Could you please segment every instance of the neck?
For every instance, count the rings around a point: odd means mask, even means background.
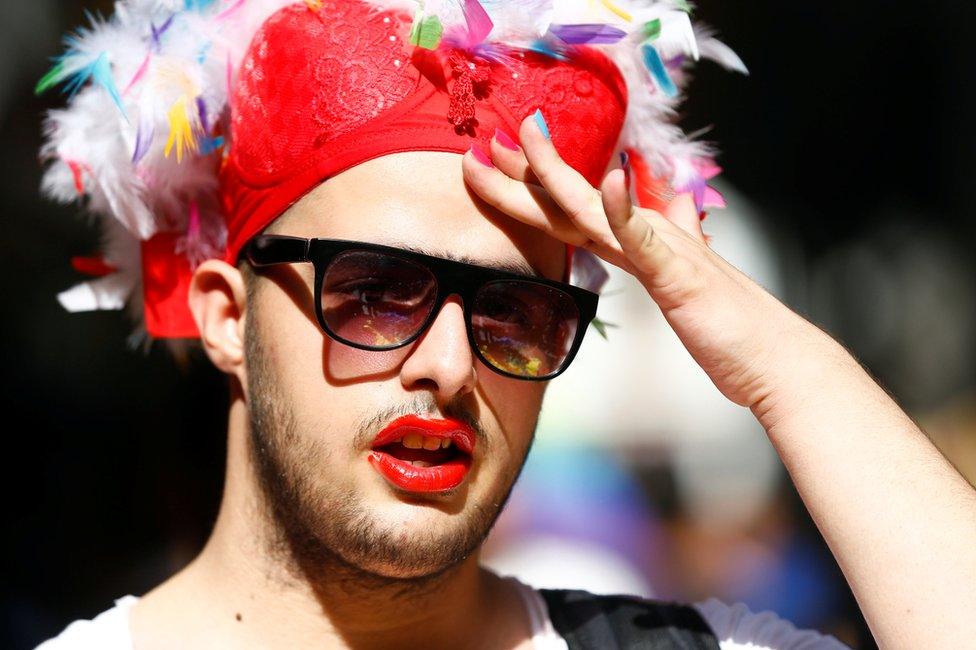
[[[511,589],[495,576],[479,567],[477,552],[458,565],[435,576],[413,580],[388,579],[366,573],[337,561],[326,566],[300,566],[266,513],[267,507],[250,458],[247,409],[240,395],[233,396],[228,429],[228,460],[224,492],[216,525],[203,551],[182,573],[158,589],[196,594],[208,603],[173,598],[219,624],[211,630],[223,630],[250,646],[299,648],[304,646],[365,648],[414,647],[458,647],[458,639],[470,639],[480,626],[490,630],[499,624],[499,600],[511,600]],[[473,638],[485,638],[487,631]]]

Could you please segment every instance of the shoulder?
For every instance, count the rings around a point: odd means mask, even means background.
[[[129,627],[129,615],[132,605],[139,599],[134,596],[128,595],[116,600],[113,607],[104,611],[91,620],[77,620],[68,625],[59,635],[40,644],[35,650],[131,650],[132,645]]]
[[[849,648],[831,635],[825,635],[813,630],[798,629],[790,622],[780,618],[771,611],[752,612],[744,603],[727,604],[715,598],[710,598],[693,604],[694,608],[701,614],[719,641],[722,650],[845,650]]]

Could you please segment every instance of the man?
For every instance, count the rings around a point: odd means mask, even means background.
[[[587,110],[585,103],[560,112],[558,101],[518,118],[512,134],[500,128],[464,153],[429,142],[399,147],[361,126],[337,136],[265,128],[255,116],[301,110],[303,87],[295,78],[254,71],[276,57],[298,56],[276,34],[325,25],[295,6],[271,18],[249,49],[232,116],[234,147],[221,172],[228,223],[227,255],[198,264],[186,292],[193,325],[208,356],[232,383],[225,490],[214,532],[200,555],[177,575],[139,599],[127,597],[92,622],[77,622],[45,647],[211,647],[491,648],[648,646],[653,647],[839,647],[835,640],[713,601],[694,608],[539,591],[478,568],[478,548],[502,507],[528,453],[547,382],[570,363],[595,306],[590,293],[566,285],[570,249],[579,248],[635,274],[705,373],[731,401],[750,408],[765,428],[846,575],[880,644],[893,647],[962,647],[974,637],[976,602],[976,495],[911,421],[840,345],[770,295],[708,248],[693,190],[653,209],[631,204],[629,157],[607,174],[604,141],[616,139],[611,126],[591,140],[568,116]],[[473,85],[484,82],[459,64],[449,111],[467,129],[472,105],[489,121]],[[321,173],[339,154],[316,154],[341,140],[345,152],[382,143],[353,164]],[[601,91],[593,74],[575,77],[580,95]],[[403,136],[419,108],[384,134]],[[314,9],[356,12],[352,2]],[[287,98],[268,111],[271,95]]]

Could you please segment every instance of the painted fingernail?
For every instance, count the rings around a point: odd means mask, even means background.
[[[512,151],[519,152],[521,148],[507,133],[496,127],[494,135],[495,139],[504,147]]]
[[[494,166],[490,158],[478,144],[472,143],[470,150],[476,160],[480,163],[488,167],[493,168]]]
[[[551,139],[549,130],[546,122],[542,114],[540,109],[537,109],[533,116],[537,125],[539,129],[543,134],[547,140]]]
[[[625,176],[625,184],[627,188],[630,188],[631,182],[631,170],[629,156],[625,150],[621,150],[619,155],[620,157],[620,165],[624,172]]]

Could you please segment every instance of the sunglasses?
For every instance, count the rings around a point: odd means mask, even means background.
[[[588,326],[597,313],[598,294],[566,283],[524,275],[367,242],[272,235],[258,235],[244,248],[243,255],[255,269],[278,264],[312,262],[315,271],[314,298],[316,316],[322,331],[335,340],[358,349],[380,351],[402,348],[418,338],[430,326],[448,295],[460,295],[469,342],[477,357],[493,370],[507,377],[538,381],[551,379],[564,371],[576,355]]]

